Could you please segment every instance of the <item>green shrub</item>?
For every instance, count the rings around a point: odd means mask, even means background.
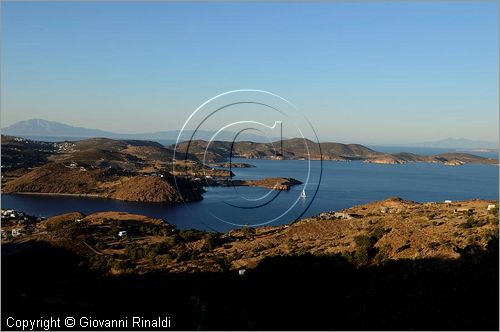
[[[488,213],[489,214],[493,215],[498,217],[499,213],[499,208],[497,207],[494,208],[489,210]]]
[[[117,226],[116,224],[112,224],[109,231],[108,230],[108,235],[113,237],[117,237],[120,230]]]
[[[112,263],[112,267],[118,270],[122,270],[123,271],[128,269],[133,268],[133,264],[128,260],[123,260],[121,261],[115,261]]]
[[[230,260],[237,260],[242,258],[243,256],[244,255],[240,252],[235,252],[230,258]]]
[[[254,248],[253,247],[252,252],[256,254],[266,249],[262,246],[258,246]]]
[[[381,246],[375,256],[374,259],[375,264],[379,265],[385,263],[390,257],[390,253],[392,250],[392,248],[390,244],[385,244]]]
[[[170,254],[163,254],[165,255],[156,256],[155,259],[155,263],[158,264],[164,264],[169,262],[172,258]]]
[[[96,243],[95,248],[98,250],[103,250],[107,248],[106,244],[100,241]]]
[[[255,228],[251,227],[245,226],[242,230],[244,237],[246,237],[248,239],[252,238],[255,234],[256,233]]]
[[[229,270],[231,266],[231,261],[227,258],[217,258],[216,261],[219,266],[221,272],[225,272],[229,271]]]
[[[356,236],[354,237],[354,241],[357,247],[354,253],[350,256],[348,256],[352,262],[358,265],[365,265],[369,264],[374,257],[379,253],[379,249],[374,246],[378,241],[388,231],[381,226],[378,226],[368,235],[365,234]],[[382,253],[378,260],[382,261],[386,253]]]
[[[180,246],[175,249],[175,254],[177,261],[185,261],[190,259],[192,254],[192,252],[186,248]]]
[[[180,231],[179,234],[178,234],[182,242],[182,243],[191,242],[197,241],[203,239],[206,233],[202,231],[191,229],[189,230]]]
[[[216,248],[220,243],[220,235],[216,233],[208,233],[205,237],[204,241],[203,250],[206,251],[210,251]]]
[[[95,255],[90,257],[89,262],[91,269],[102,271],[109,271],[110,265],[111,265],[111,261],[106,258],[105,256]]]
[[[141,247],[135,246],[127,246],[125,250],[125,256],[133,261],[135,261],[144,257],[144,251]]]
[[[465,222],[463,223],[458,225],[459,228],[465,229],[472,228],[476,226],[476,223],[473,217],[469,216]]]
[[[380,226],[377,226],[373,231],[372,230],[371,237],[373,237],[372,242],[374,239],[376,243],[384,234],[385,236],[386,231],[384,227]]]
[[[168,236],[164,241],[165,243],[171,247],[173,247],[181,243],[182,241],[181,237],[177,234],[173,234],[175,235]]]
[[[356,264],[361,265],[365,265],[369,263],[374,250],[373,245],[374,244],[371,239],[369,235],[359,235],[354,238],[357,248],[355,252],[353,257]]]
[[[440,245],[439,243],[435,242],[431,242],[429,243],[428,244],[428,248],[432,249],[433,250],[437,249]]]

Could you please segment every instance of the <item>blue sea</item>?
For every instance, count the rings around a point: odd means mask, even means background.
[[[125,202],[105,199],[9,194],[2,194],[2,207],[21,210],[29,214],[47,217],[67,212],[80,211],[87,214],[99,211],[123,211],[142,214],[163,219],[181,229],[199,229],[223,232],[247,225],[254,226],[287,224],[301,218],[315,215],[325,211],[337,210],[394,196],[421,202],[471,199],[475,198],[488,199],[499,199],[499,170],[497,165],[468,164],[461,166],[445,166],[441,164],[419,163],[410,163],[402,165],[384,165],[359,162],[315,161],[284,160],[280,161],[237,159],[233,161],[254,164],[255,168],[237,168],[232,170],[236,175],[234,179],[259,179],[267,177],[292,177],[303,182],[288,191],[277,191],[254,187],[207,187],[203,201],[171,206],[166,204]],[[305,198],[299,197],[303,189],[306,194]]]

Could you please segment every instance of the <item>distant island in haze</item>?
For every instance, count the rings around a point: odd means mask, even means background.
[[[499,146],[498,142],[485,141],[479,140],[472,140],[464,138],[447,138],[442,140],[423,142],[410,145],[419,147],[440,148],[451,148],[458,149],[479,150],[498,150]]]
[[[132,139],[151,140],[176,141],[180,132],[179,130],[174,130],[140,133],[117,133],[103,130],[72,126],[58,122],[39,119],[29,119],[31,120],[20,121],[13,124],[2,129],[2,134],[6,135],[17,136],[28,138],[44,137],[51,138],[83,138],[102,137],[116,139]],[[243,133],[239,135],[240,139],[262,142],[266,142],[269,140],[263,136],[247,133]],[[202,139],[210,139],[217,131],[196,130],[196,137]],[[237,133],[229,131],[223,131],[218,134],[217,138],[223,140],[232,140]],[[193,132],[188,130],[183,132],[183,138],[187,139]],[[279,139],[279,137],[272,137],[273,141]]]

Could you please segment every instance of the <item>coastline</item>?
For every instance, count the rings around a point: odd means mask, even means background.
[[[402,165],[416,163],[435,164],[439,165],[452,166],[461,166],[469,164],[480,165],[489,165],[500,166],[499,159],[489,158],[483,161],[469,161],[457,163],[452,165],[445,161],[429,160],[408,160],[388,161],[380,159],[374,158],[365,158],[361,157],[357,158],[353,158],[351,157],[342,159],[338,158],[331,158],[323,156],[323,158],[318,157],[302,158],[290,158],[280,159],[264,157],[259,158],[237,157],[245,160],[263,160],[278,161],[282,160],[295,161],[314,161],[337,162],[360,162],[370,164],[393,165]],[[225,167],[219,166],[223,168],[229,168]],[[238,168],[237,166],[232,168]]]
[[[451,202],[419,202],[407,200],[397,197],[392,197],[382,200],[353,206],[339,210],[330,210],[283,225],[234,228],[221,233],[198,230],[199,240],[214,233],[222,241],[206,252],[204,258],[208,261],[220,255],[233,254],[237,252],[245,254],[233,256],[232,269],[254,268],[258,262],[267,256],[279,253],[291,254],[301,252],[332,254],[339,254],[352,250],[356,250],[357,236],[373,233],[382,227],[385,231],[377,235],[381,245],[390,244],[391,248],[388,253],[394,259],[406,259],[438,257],[443,254],[450,258],[459,257],[453,248],[444,244],[452,240],[466,246],[468,236],[481,233],[481,241],[484,245],[493,233],[498,234],[498,200],[473,199]],[[148,239],[147,245],[155,243],[158,236],[169,237],[176,226],[161,218],[131,212],[111,211],[99,211],[86,214],[79,212],[68,212],[54,215],[34,226],[39,231],[20,237],[25,239],[36,238],[46,230],[46,224],[63,222],[62,226],[67,223],[85,220],[105,228],[111,225],[101,221],[109,220],[132,225],[151,225],[171,230],[165,233],[142,234]],[[192,268],[189,261],[179,261],[168,259],[166,266],[176,272],[184,272]],[[92,237],[97,236],[104,242],[112,243],[116,239],[107,237],[108,231],[101,232],[94,229]],[[212,272],[213,266],[201,264],[197,267]],[[156,268],[154,262],[143,267],[150,271]],[[112,257],[117,253],[110,247],[107,256]],[[400,239],[412,239],[412,245],[408,245]],[[400,218],[408,215],[412,212],[403,225]],[[121,226],[128,229],[131,234],[138,230]],[[438,227],[430,238],[429,231]],[[78,235],[88,237],[88,233],[83,232]],[[453,232],[459,232],[461,236],[452,236]],[[16,223],[6,227],[18,227]],[[351,227],[352,222],[357,224],[356,228]],[[422,245],[430,250],[422,251]],[[226,247],[221,243],[231,243]],[[436,247],[435,242],[442,244]],[[289,243],[293,238],[293,246]]]
[[[54,196],[59,196],[78,197],[82,197],[101,198],[106,198],[108,197],[104,197],[97,194],[81,194],[61,193],[56,193],[36,192],[2,192],[2,194],[10,194],[29,195],[33,195]]]

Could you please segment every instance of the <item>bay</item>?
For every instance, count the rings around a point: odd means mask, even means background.
[[[287,224],[297,219],[315,215],[325,211],[337,210],[395,196],[421,202],[452,200],[480,199],[498,199],[499,189],[498,165],[467,164],[462,166],[446,166],[442,164],[418,163],[410,163],[402,165],[390,165],[372,164],[355,161],[348,162],[292,160],[259,160],[235,159],[234,162],[249,163],[257,167],[233,169],[236,179],[257,179],[269,177],[292,177],[305,183],[293,187],[288,191],[275,191],[263,188],[251,187],[207,187],[202,201],[177,205],[129,202],[106,199],[40,195],[2,194],[1,207],[20,210],[32,215],[47,217],[68,212],[79,211],[87,214],[100,211],[121,211],[142,214],[152,217],[161,218],[181,229],[197,229],[223,232],[246,225],[255,226]],[[303,188],[307,194],[307,198],[299,198]]]

